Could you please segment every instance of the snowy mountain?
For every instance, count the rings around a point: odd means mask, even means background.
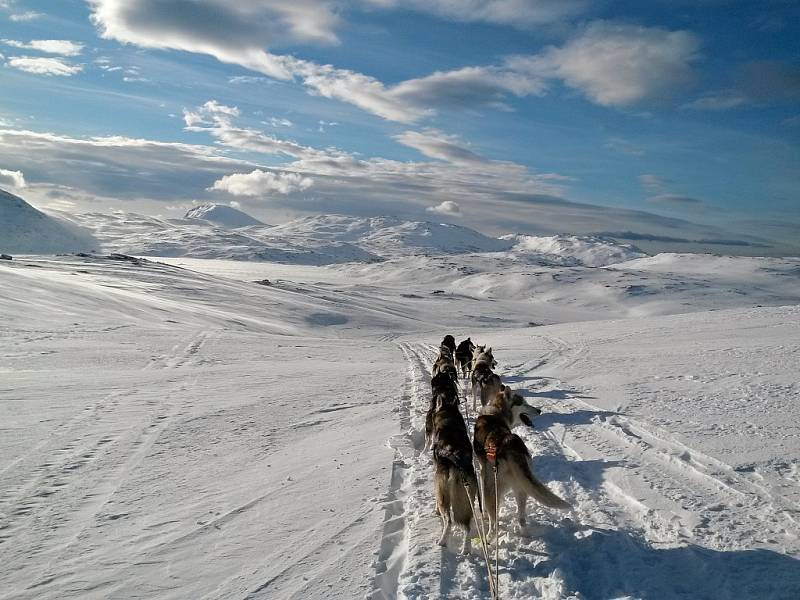
[[[117,252],[139,256],[184,257],[246,261],[263,261],[307,265],[321,265],[355,261],[364,262],[377,261],[378,257],[355,245],[342,242],[311,239],[300,239],[294,240],[272,234],[272,227],[266,225],[233,228],[219,226],[205,219],[162,219],[130,213],[119,212],[114,214],[90,213],[71,216],[72,220],[93,231],[104,252]]]
[[[43,213],[34,208],[21,198],[0,189],[0,252],[28,254],[49,254],[90,250],[95,247],[95,242],[89,234],[69,223]]]
[[[612,239],[594,236],[575,236],[563,235],[540,237],[525,235],[508,235],[501,238],[513,243],[511,253],[521,258],[532,255],[545,258],[549,257],[554,263],[575,266],[600,267],[647,256],[645,252],[630,244],[620,243]]]
[[[237,228],[264,224],[246,213],[230,206],[211,203],[205,203],[194,207],[185,214],[184,218],[206,221],[219,226],[230,228]]]
[[[385,258],[414,254],[460,254],[476,252],[491,252],[508,250],[511,246],[508,242],[486,236],[472,229],[457,225],[428,222],[404,221],[394,217],[380,217],[362,218],[339,215],[316,215],[296,219],[284,224],[275,226],[272,231],[277,235],[284,235],[290,238],[325,239],[352,242],[367,250]]]

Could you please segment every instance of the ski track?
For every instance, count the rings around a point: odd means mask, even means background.
[[[557,379],[535,375],[543,365],[561,370],[582,360],[587,347],[542,334],[550,349],[538,359],[504,367],[499,353],[501,377],[545,410],[533,429],[517,428],[532,453],[534,471],[551,489],[574,505],[567,515],[529,501],[526,526],[522,531],[516,523],[516,505],[508,495],[501,505],[499,590],[502,598],[580,599],[633,598],[796,598],[800,587],[800,573],[791,557],[752,548],[752,538],[769,542],[800,539],[797,507],[772,494],[765,486],[679,441],[651,424],[594,407],[581,392]],[[407,381],[399,409],[401,432],[388,441],[395,453],[381,546],[377,553],[375,581],[368,599],[419,598],[477,599],[490,597],[485,562],[478,543],[467,558],[457,554],[462,536],[456,527],[448,549],[436,545],[441,526],[432,491],[432,464],[430,453],[422,453],[425,413],[429,406],[429,368],[438,352],[434,346],[400,342],[399,346],[407,362]]]
[[[192,400],[184,393],[196,383],[196,377],[175,381],[157,398],[137,398],[137,389],[112,391],[93,404],[89,404],[76,416],[55,428],[51,435],[7,466],[0,475],[18,483],[5,489],[0,498],[0,549],[4,552],[6,564],[24,564],[40,554],[45,556],[48,567],[57,565],[70,551],[71,544],[100,518],[113,520],[122,516],[104,511],[107,503],[129,475],[151,450],[161,434],[174,418],[186,413]],[[193,363],[209,335],[207,331],[199,331],[188,340],[176,345],[169,354],[144,365],[143,369],[157,368],[175,370]],[[120,412],[127,412],[138,424],[120,431],[117,426]],[[25,552],[3,544],[12,537],[30,539]],[[28,589],[47,584],[53,577],[46,569]],[[63,493],[66,499],[61,502],[52,502],[49,497]],[[174,395],[185,398],[180,402],[172,401]],[[94,466],[95,461],[102,461],[103,466]]]

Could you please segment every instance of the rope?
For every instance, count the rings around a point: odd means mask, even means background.
[[[499,539],[500,538],[499,531],[499,492],[497,484],[497,474],[498,470],[496,462],[493,464],[495,492],[495,525],[496,529],[495,548],[495,571],[494,575],[495,581],[495,592],[498,599],[499,599]]]
[[[491,560],[488,545],[488,538],[487,533],[484,529],[483,516],[483,507],[485,503],[485,496],[483,492],[482,479],[480,475],[480,469],[473,454],[473,467],[479,475],[478,477],[479,511],[476,512],[474,505],[470,498],[470,504],[473,516],[478,530],[481,548],[486,562],[487,576],[489,583],[491,596],[492,600],[498,600],[496,584],[491,572]],[[465,419],[467,426],[468,436],[472,444],[472,437],[471,433],[467,391],[468,378],[465,375],[463,389],[465,412]],[[469,499],[469,488],[465,481],[464,485]]]
[[[489,555],[488,542],[483,527],[482,510],[481,512],[480,519],[475,510],[474,504],[470,502],[471,509],[476,523],[479,534],[479,538],[481,543],[481,547],[486,563],[491,596],[492,600],[496,600],[498,598],[494,580],[493,581],[491,570],[491,560]],[[464,486],[469,498],[469,488],[465,481]]]

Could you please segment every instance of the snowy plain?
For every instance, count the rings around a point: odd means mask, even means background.
[[[536,474],[575,507],[567,514],[529,504],[528,528],[518,531],[510,498],[501,512],[500,585],[502,598],[796,599],[800,592],[800,260],[665,254],[650,257],[601,239],[507,239],[487,248],[452,231],[387,221],[357,226],[327,217],[283,227],[283,234],[305,252],[308,229],[330,232],[328,240],[384,259],[379,262],[202,260],[190,257],[135,259],[103,254],[17,257],[0,265],[0,598],[487,598],[489,590],[481,555],[458,556],[459,533],[446,550],[436,545],[440,524],[433,512],[430,457],[419,450],[436,345],[446,333],[494,346],[502,378],[544,411],[533,429],[517,429],[531,450]]]

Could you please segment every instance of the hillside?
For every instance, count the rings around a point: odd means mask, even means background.
[[[11,254],[50,254],[91,250],[96,245],[90,234],[67,222],[48,215],[34,208],[21,198],[6,191],[0,189],[0,252]]]

